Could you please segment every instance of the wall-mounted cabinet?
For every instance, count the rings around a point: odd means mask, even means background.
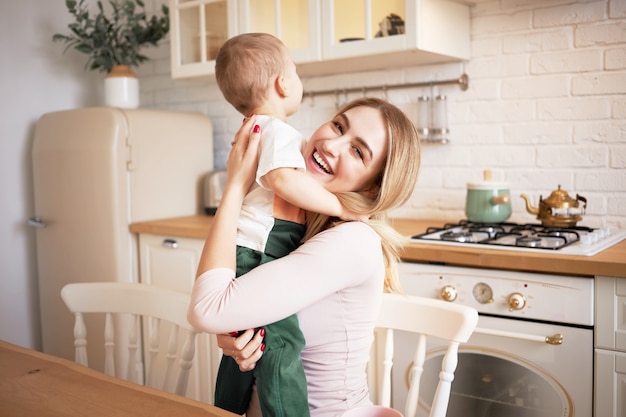
[[[239,33],[254,32],[271,33],[282,39],[291,52],[300,74],[305,76],[458,61],[470,59],[470,17],[468,5],[450,0],[220,0],[170,0],[171,21],[172,77],[179,78],[210,75],[214,73],[214,59],[218,49],[226,39]],[[392,14],[399,16],[403,21],[403,25],[381,25],[381,22],[396,23],[385,19]]]

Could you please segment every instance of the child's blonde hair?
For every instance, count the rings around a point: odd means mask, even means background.
[[[228,39],[220,49],[216,57],[215,72],[217,83],[225,98],[236,109],[245,116],[250,116],[252,111],[260,106],[266,100],[274,82],[283,72],[287,64],[285,60],[287,55],[287,49],[279,39],[269,34],[263,33],[246,33]]]

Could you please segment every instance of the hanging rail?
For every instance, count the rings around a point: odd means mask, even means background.
[[[459,78],[455,79],[430,81],[426,82],[410,83],[391,85],[382,85],[353,88],[311,91],[305,91],[303,94],[303,98],[312,98],[321,95],[332,95],[345,94],[359,92],[365,94],[366,91],[375,90],[383,90],[383,91],[395,89],[412,88],[426,87],[438,85],[443,85],[458,84],[463,91],[467,90],[469,82],[468,76],[464,73]]]

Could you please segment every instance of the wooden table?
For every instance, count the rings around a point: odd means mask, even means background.
[[[61,416],[118,417],[173,417],[177,416],[194,417],[233,417],[237,415],[207,404],[112,377],[70,361],[0,341],[0,417],[57,417]]]

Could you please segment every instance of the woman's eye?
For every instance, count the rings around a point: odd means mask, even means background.
[[[357,156],[361,159],[363,159],[363,153],[359,147],[353,146],[353,150]]]
[[[336,130],[341,134],[345,133],[344,132],[344,128],[342,124],[338,121],[333,121],[333,124]]]

